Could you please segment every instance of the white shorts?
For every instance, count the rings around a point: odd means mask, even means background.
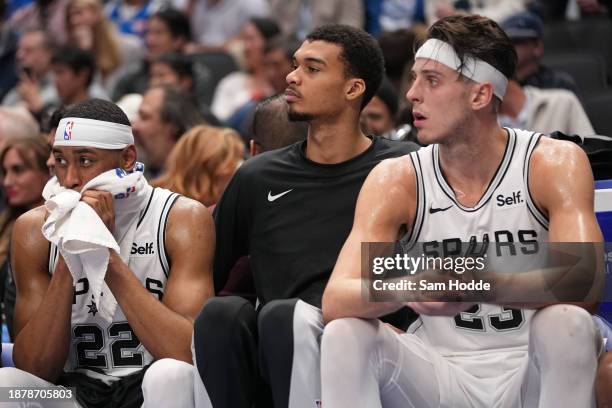
[[[392,379],[380,390],[384,406],[388,405],[383,401],[389,396],[398,395],[398,390],[421,390],[421,392],[437,392],[438,396],[422,396],[426,400],[439,400],[439,407],[463,407],[510,408],[531,407],[537,404],[539,396],[539,374],[536,366],[530,358],[526,347],[485,352],[464,353],[451,355],[442,355],[416,335],[409,333],[398,334],[385,326],[385,337],[392,337],[400,345],[397,349],[397,364],[383,365],[383,367],[394,367],[394,373],[386,373],[383,377]],[[388,401],[390,406],[402,405],[395,401]],[[396,392],[387,389],[397,386]],[[402,370],[402,367],[411,367],[411,370]],[[432,382],[438,385],[432,389]]]

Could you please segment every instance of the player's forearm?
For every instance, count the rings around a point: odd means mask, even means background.
[[[133,330],[144,347],[152,354],[155,359],[172,358],[192,363],[191,348],[191,338],[193,330],[193,323],[186,318],[171,310],[145,289],[142,284],[119,258],[111,256],[106,277],[106,281]]]
[[[13,358],[16,367],[53,383],[61,373],[66,361],[70,345],[70,329],[73,294],[72,277],[64,264],[57,267],[46,293],[38,308],[31,318],[20,331],[16,338],[13,350]]]
[[[322,308],[323,318],[326,323],[336,319],[348,317],[369,318],[376,318],[393,312],[401,308],[403,304],[399,302],[371,302],[366,299],[362,293],[362,283],[360,278],[350,279],[338,280],[328,285],[323,295]]]

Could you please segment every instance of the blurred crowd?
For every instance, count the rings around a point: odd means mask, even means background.
[[[387,77],[361,116],[362,131],[398,140],[416,140],[411,109],[405,97],[414,53],[429,24],[439,18],[458,13],[478,13],[498,21],[514,44],[520,61],[498,115],[503,125],[543,132],[559,131],[578,135],[612,134],[612,119],[606,111],[612,101],[610,86],[612,75],[612,0],[217,0],[0,0],[0,158],[3,180],[0,220],[0,272],[5,276],[11,226],[18,215],[42,203],[41,191],[54,168],[49,143],[66,107],[92,97],[115,101],[130,118],[140,154],[152,181],[213,207],[236,168],[252,154],[280,147],[305,137],[308,127],[286,122],[283,99],[287,74],[293,70],[292,56],[307,33],[319,24],[336,22],[364,28],[377,38],[385,56]],[[11,308],[11,278],[1,278],[6,307]]]

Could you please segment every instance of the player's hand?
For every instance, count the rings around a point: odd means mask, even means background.
[[[111,233],[114,233],[115,223],[115,213],[112,195],[108,192],[96,190],[87,190],[82,193],[81,201],[86,203],[94,209],[94,210],[102,220]]]
[[[424,315],[441,316],[454,316],[468,309],[472,306],[472,303],[460,302],[408,302],[405,304],[416,312],[416,313]]]
[[[17,86],[17,91],[21,98],[25,103],[28,109],[32,112],[38,112],[42,110],[44,106],[44,103],[40,95],[40,86],[37,80],[30,77],[24,73],[20,74],[20,79]]]

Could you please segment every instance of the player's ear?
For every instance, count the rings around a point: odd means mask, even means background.
[[[134,166],[136,162],[137,158],[137,154],[136,150],[135,145],[129,145],[121,151],[120,158],[120,166],[125,170],[131,170]]]
[[[364,80],[359,78],[351,78],[347,83],[346,90],[345,92],[347,100],[352,101],[358,98],[362,97],[365,91],[366,87]]]
[[[494,96],[493,91],[493,86],[488,83],[476,83],[472,88],[470,104],[474,110],[481,110],[489,106]]]

